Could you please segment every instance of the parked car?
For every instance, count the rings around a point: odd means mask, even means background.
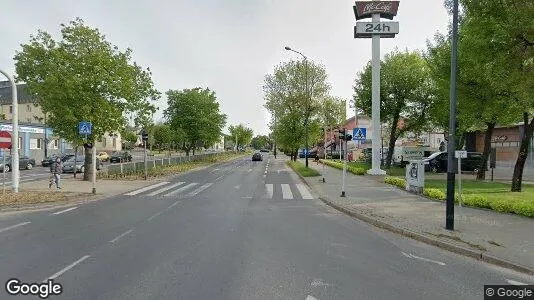
[[[100,152],[97,154],[97,158],[104,162],[109,160],[110,157],[107,152]]]
[[[33,168],[34,165],[35,167],[35,159],[31,158],[25,156],[23,157],[19,157],[19,169],[21,170],[25,169],[29,170]],[[3,172],[5,168],[5,172],[10,172],[12,169],[12,158],[10,157],[6,157],[6,162],[4,167],[3,162],[3,160],[0,160],[0,171]]]
[[[68,160],[63,163],[62,172],[65,173],[74,173],[74,169],[76,166],[76,173],[84,173],[85,169],[85,156],[77,156],[76,159],[76,163],[74,163],[74,157],[69,158]],[[103,165],[101,161],[97,158],[96,161],[96,169],[100,171]],[[49,166],[52,170],[53,165]]]
[[[61,158],[62,162],[64,162],[70,158],[74,156],[74,154],[55,154],[46,159],[42,160],[41,164],[43,167],[47,167],[51,165],[54,161],[55,163],[56,158],[59,157]]]
[[[132,155],[128,152],[115,152],[110,156],[109,161],[110,163],[114,163],[131,162],[132,160]]]
[[[267,149],[261,149],[260,152],[267,153],[270,151]]]
[[[262,161],[263,159],[263,157],[261,153],[259,152],[257,152],[253,154],[252,157],[252,161]]]
[[[434,173],[447,172],[448,161],[448,157],[447,152],[437,152],[422,160],[425,162],[425,171]],[[482,165],[483,158],[483,154],[479,152],[467,152],[467,158],[463,158],[461,161],[461,165],[462,171],[478,172]]]

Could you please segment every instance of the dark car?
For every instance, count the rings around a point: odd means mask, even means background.
[[[270,151],[267,149],[261,149],[260,152],[267,153]]]
[[[263,159],[262,154],[258,152],[254,153],[252,157],[252,161],[262,161]]]
[[[128,152],[115,152],[110,156],[109,161],[110,163],[114,163],[131,162],[132,160],[132,155]]]
[[[74,156],[74,154],[55,154],[47,158],[43,159],[41,165],[44,167],[48,167],[52,165],[53,161],[54,163],[56,159],[58,157],[60,157],[61,161],[64,162],[70,158]]]
[[[434,173],[447,172],[448,161],[448,157],[447,152],[437,152],[422,160],[425,162],[425,171]],[[467,152],[467,158],[461,159],[461,165],[462,171],[478,172],[482,165],[483,158],[483,154],[478,152]]]
[[[85,169],[85,156],[77,156],[76,159],[76,165],[74,162],[74,155],[64,162],[63,161],[62,172],[65,173],[74,173],[74,169],[76,166],[76,173],[84,173]],[[96,161],[96,169],[100,171],[103,165],[101,161],[97,158]],[[49,166],[52,170],[53,165]]]
[[[34,165],[35,167],[35,160],[32,158],[27,157],[23,156],[25,157],[19,157],[19,169],[21,170],[25,169],[29,170],[33,168]],[[4,167],[3,162],[4,161],[0,160],[0,171],[4,172],[2,171],[8,172],[12,170],[12,162],[11,157],[6,157],[6,162]]]

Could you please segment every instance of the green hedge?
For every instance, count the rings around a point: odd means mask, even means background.
[[[534,201],[526,200],[520,200],[512,201],[508,199],[488,199],[485,195],[472,193],[474,194],[462,194],[462,205],[480,208],[491,209],[498,212],[505,213],[510,213],[530,217],[534,217]],[[446,194],[442,189],[434,188],[423,188],[423,195],[430,198],[442,201],[446,200]],[[404,189],[407,182],[402,178],[389,176],[385,178],[385,183],[397,186]],[[455,203],[458,204],[459,200],[459,195],[455,194]]]
[[[347,164],[347,171],[356,175],[364,175],[366,174],[366,170],[364,168],[352,166],[349,164]],[[320,162],[325,164],[326,165],[342,170],[343,168],[343,163],[341,162],[329,160],[320,160]]]
[[[385,179],[385,183],[391,184],[401,188],[404,189],[406,188],[406,180],[402,178],[397,177],[387,176]]]
[[[302,176],[305,177],[309,177],[320,176],[321,174],[317,171],[314,169],[307,167],[303,164],[297,161],[288,161],[287,163],[294,171],[298,173]]]

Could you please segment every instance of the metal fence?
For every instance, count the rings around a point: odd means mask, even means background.
[[[176,165],[184,162],[197,161],[212,157],[216,157],[217,153],[205,153],[192,156],[184,156],[161,158],[151,159],[147,159],[147,169],[149,170],[158,167],[170,165]],[[144,162],[143,161],[139,162],[134,162],[114,164],[109,165],[101,171],[102,173],[113,174],[134,173],[139,171],[140,172],[144,170]]]

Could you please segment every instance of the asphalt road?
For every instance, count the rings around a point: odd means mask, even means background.
[[[3,284],[10,278],[17,278],[24,282],[40,282],[52,277],[63,286],[64,292],[56,299],[406,299],[483,299],[483,284],[534,283],[533,278],[457,255],[367,226],[326,206],[286,168],[283,161],[267,156],[263,162],[252,162],[248,157],[187,174],[106,200],[55,210],[0,216],[0,280]],[[10,299],[3,287],[0,299]]]

